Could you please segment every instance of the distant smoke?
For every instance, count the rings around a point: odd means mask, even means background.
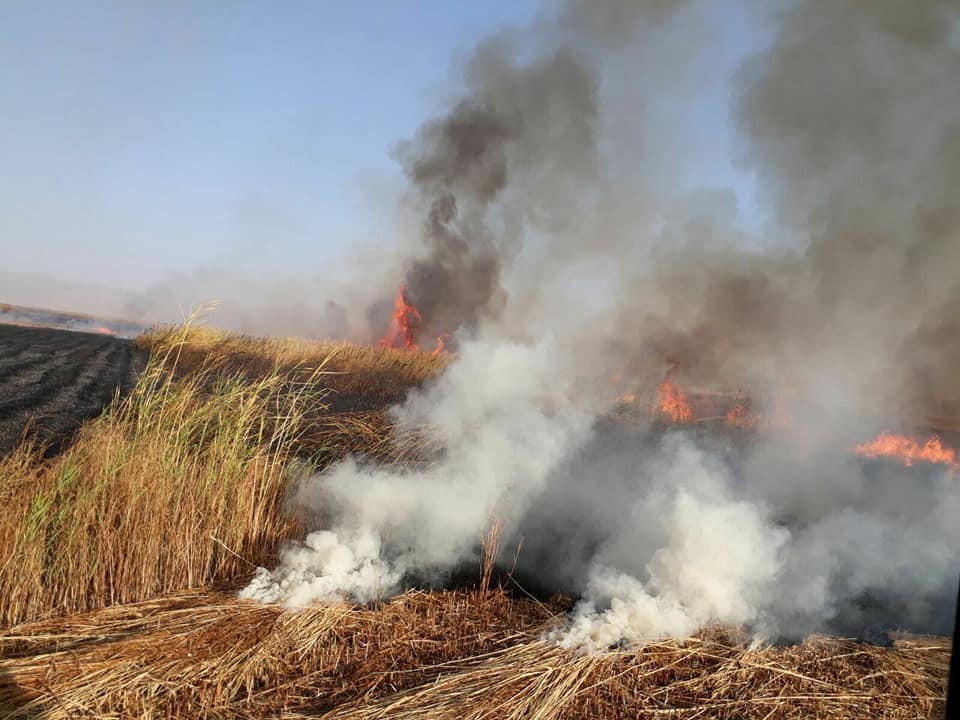
[[[428,337],[476,328],[481,320],[500,319],[507,300],[502,274],[522,240],[520,215],[535,216],[542,198],[574,179],[580,166],[588,164],[593,147],[592,120],[596,106],[593,78],[573,51],[564,47],[525,64],[518,59],[521,48],[514,38],[501,34],[479,46],[464,69],[468,95],[443,116],[425,123],[414,140],[401,145],[397,154],[415,190],[413,201],[424,208],[424,252],[410,259],[404,280],[410,299],[423,316],[422,333]],[[523,207],[510,207],[510,200],[496,205],[506,187],[525,187]],[[576,190],[570,186],[561,192],[569,196]],[[540,221],[551,222],[546,214]]]
[[[960,413],[960,182],[960,23],[956,4],[798,0],[768,11],[748,2],[722,6],[771,31],[733,77],[731,113],[740,164],[756,178],[764,218],[743,222],[731,191],[697,186],[699,97],[713,88],[725,15],[716,4],[689,2],[574,2],[524,33],[501,33],[481,44],[463,66],[463,87],[449,111],[428,122],[397,154],[411,182],[409,204],[426,220],[404,263],[404,280],[429,336],[458,329],[463,347],[443,378],[396,409],[398,423],[421,427],[444,449],[430,468],[413,472],[344,461],[303,485],[299,501],[327,518],[306,541],[285,553],[278,569],[260,572],[245,594],[298,604],[344,592],[363,600],[474,559],[479,537],[494,516],[505,521],[505,542],[522,545],[515,575],[582,598],[560,642],[587,649],[688,633],[713,622],[741,624],[766,635],[794,637],[818,629],[867,635],[899,625],[938,632],[948,628],[956,580],[960,486],[951,470],[858,461],[849,450],[895,418],[919,422],[924,414]],[[790,404],[790,426],[762,430],[747,443],[697,427],[666,431],[618,426],[604,415],[617,390],[650,387],[673,366],[679,383],[748,391]]]

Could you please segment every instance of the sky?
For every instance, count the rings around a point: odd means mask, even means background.
[[[72,281],[133,291],[209,263],[265,272],[294,272],[306,266],[337,263],[358,239],[377,231],[377,195],[401,175],[390,151],[443,103],[450,90],[451,69],[478,40],[503,26],[524,26],[543,12],[544,4],[530,0],[457,3],[440,0],[368,0],[364,2],[185,2],[5,0],[0,13],[0,271],[45,275],[32,282]],[[748,217],[755,213],[750,179],[736,168],[729,153],[728,88],[720,81],[697,114],[703,142],[703,183],[734,186]],[[719,72],[728,73],[756,40],[736,13],[717,13],[726,43]],[[18,302],[0,287],[0,302]]]

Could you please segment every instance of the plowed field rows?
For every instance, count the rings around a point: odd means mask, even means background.
[[[0,453],[9,452],[26,431],[49,445],[52,452],[61,446],[84,420],[96,416],[112,399],[117,391],[126,392],[132,387],[145,358],[131,342],[103,335],[0,324]]]

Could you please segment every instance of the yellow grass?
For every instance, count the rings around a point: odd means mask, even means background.
[[[175,342],[182,345],[176,359],[179,370],[184,373],[195,372],[197,368],[215,368],[251,379],[261,378],[277,372],[304,378],[322,368],[325,386],[329,391],[328,401],[337,409],[380,409],[402,400],[411,387],[418,386],[444,369],[452,358],[447,352],[435,356],[431,353],[327,341],[314,341],[297,338],[273,338],[244,335],[193,325],[185,327],[159,327],[139,337],[136,343],[142,348],[152,352],[165,349]]]

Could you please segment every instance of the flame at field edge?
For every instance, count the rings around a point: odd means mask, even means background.
[[[917,461],[950,466],[954,470],[960,469],[960,464],[957,460],[957,450],[943,446],[940,436],[935,434],[924,440],[912,437],[882,432],[872,441],[858,445],[853,449],[858,456],[872,459],[889,458],[898,460],[907,466],[912,466]]]

